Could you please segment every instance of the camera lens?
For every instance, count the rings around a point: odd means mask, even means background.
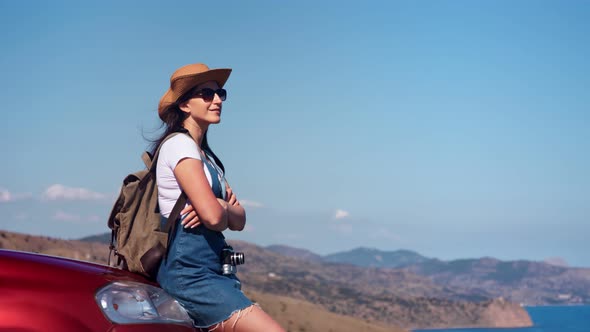
[[[234,252],[231,256],[231,261],[233,265],[239,265],[244,264],[244,254],[241,252]]]

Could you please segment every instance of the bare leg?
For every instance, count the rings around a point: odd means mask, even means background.
[[[258,332],[262,331],[267,332],[285,332],[285,330],[277,323],[257,305],[253,305],[236,313],[225,321],[209,328],[209,331],[220,332]]]

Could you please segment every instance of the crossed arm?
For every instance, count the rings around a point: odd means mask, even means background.
[[[226,185],[227,194],[225,200],[216,198],[212,191],[203,169],[203,164],[201,160],[187,158],[180,161],[174,170],[175,175],[177,180],[186,193],[189,199],[192,204],[184,208],[181,212],[181,214],[189,213],[183,220],[182,225],[186,228],[190,227],[193,228],[201,224],[212,230],[221,231],[228,229],[236,231],[240,231],[244,229],[246,221],[245,210],[240,204],[230,186]]]

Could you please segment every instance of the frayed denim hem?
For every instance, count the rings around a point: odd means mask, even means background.
[[[240,318],[251,312],[255,306],[260,308],[260,305],[258,303],[254,303],[244,308],[235,310],[226,318],[222,320],[207,327],[193,326],[198,329],[202,332],[212,332],[217,331],[218,328],[221,328],[221,331],[225,332],[225,322],[236,314],[237,314],[237,318],[233,323],[231,327],[231,331],[233,331]]]

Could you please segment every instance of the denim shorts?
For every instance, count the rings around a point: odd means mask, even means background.
[[[162,262],[159,269],[157,280],[161,287],[172,296],[186,309],[193,320],[195,327],[209,327],[226,320],[232,316],[232,314],[253,304],[242,292],[239,279],[234,275],[223,275],[221,267],[221,251],[226,244],[224,236],[221,232],[209,230],[203,224],[195,228],[185,228],[178,222],[167,256]],[[164,224],[167,218],[162,218]]]

